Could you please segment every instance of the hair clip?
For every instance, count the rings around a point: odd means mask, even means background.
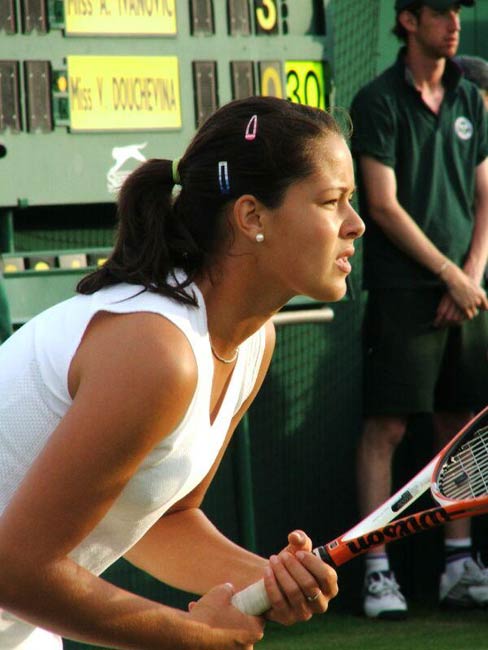
[[[228,161],[218,161],[218,175],[220,190],[222,194],[230,194],[230,186],[228,168]]]
[[[251,141],[255,139],[256,138],[257,128],[257,115],[253,115],[250,119],[247,125],[245,134],[245,138],[247,141]]]
[[[180,175],[178,170],[178,166],[180,161],[179,157],[178,159],[174,159],[172,162],[172,179],[174,184],[176,185],[180,185],[181,183]]]

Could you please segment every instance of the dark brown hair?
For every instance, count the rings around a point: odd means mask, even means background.
[[[408,32],[400,22],[398,17],[401,12],[397,12],[395,24],[391,32],[400,40],[406,42],[407,40]],[[420,12],[421,8],[424,4],[423,0],[413,0],[411,4],[410,4],[401,11],[407,11],[414,15],[418,21],[420,17]]]
[[[280,205],[289,186],[314,172],[314,144],[318,139],[324,147],[324,136],[332,132],[342,134],[341,128],[331,115],[321,110],[270,97],[252,97],[247,99],[233,101],[216,111],[200,128],[177,165],[182,188],[175,198],[171,161],[156,159],[145,162],[126,179],[119,194],[118,207],[119,226],[114,250],[104,266],[82,279],[76,288],[79,293],[90,294],[106,286],[122,282],[133,283],[185,303],[195,304],[195,298],[184,291],[198,274],[208,269],[229,233],[224,215],[226,205],[246,193],[252,194],[266,206],[272,208]],[[246,129],[253,115],[258,116],[255,139],[245,140]],[[188,275],[185,281],[178,284],[171,274],[179,267]],[[219,165],[222,161],[226,163],[228,182],[221,175],[219,183]]]

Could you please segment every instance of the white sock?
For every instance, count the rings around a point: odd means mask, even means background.
[[[470,536],[465,538],[445,538],[446,572],[449,574],[458,574],[464,570],[464,564],[466,560],[472,557],[472,541]]]
[[[367,575],[373,572],[385,571],[389,571],[390,569],[388,556],[384,553],[377,553],[373,554],[368,554],[365,559],[366,571],[366,575]]]
[[[448,546],[455,547],[462,547],[471,546],[472,542],[472,540],[471,536],[468,536],[464,538],[445,538],[444,542],[446,547]]]

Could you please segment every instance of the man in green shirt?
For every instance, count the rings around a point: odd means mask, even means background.
[[[488,145],[485,109],[476,86],[463,78],[460,69],[451,59],[456,53],[459,41],[461,5],[472,6],[475,0],[395,0],[396,33],[405,43],[394,65],[357,93],[352,106],[353,131],[352,148],[357,161],[361,215],[366,222],[364,279],[369,294],[365,320],[365,424],[358,451],[359,507],[364,517],[390,496],[392,458],[406,431],[409,416],[418,413],[432,413],[439,446],[443,444],[468,421],[474,409],[486,404],[488,394],[488,300],[482,284],[488,253]],[[440,599],[444,604],[468,606],[488,605],[488,571],[472,560],[469,522],[463,520],[446,527],[446,569],[441,578]],[[400,618],[406,615],[407,605],[390,567],[384,547],[378,547],[367,556],[363,610],[370,617]]]

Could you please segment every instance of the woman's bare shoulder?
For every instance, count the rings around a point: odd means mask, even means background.
[[[131,418],[143,417],[137,403],[145,405],[145,413],[153,413],[155,418],[164,413],[166,422],[165,430],[182,416],[188,407],[196,387],[197,377],[196,361],[190,344],[184,333],[169,320],[155,313],[145,312],[118,314],[102,312],[93,319],[72,362],[69,375],[70,392],[75,401],[83,396],[103,393],[120,408],[127,409],[132,405]]]

